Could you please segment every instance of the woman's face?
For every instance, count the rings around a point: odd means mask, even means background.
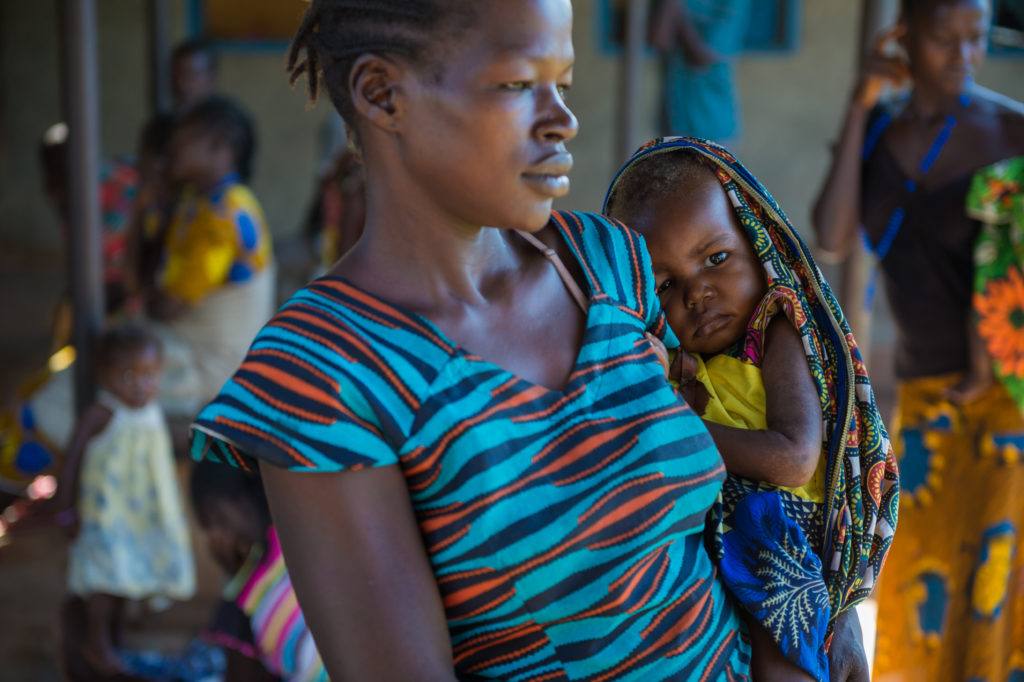
[[[576,135],[578,124],[563,98],[572,81],[574,54],[571,38],[572,14],[570,0],[509,0],[480,3],[479,16],[465,36],[450,39],[440,75],[409,71],[403,81],[406,103],[399,136],[404,165],[419,188],[443,213],[468,228],[486,226],[538,230],[547,223],[554,199],[565,195],[569,189],[568,173],[573,162],[564,145]]]
[[[766,293],[767,285],[763,269],[739,225],[735,214],[721,185],[709,170],[706,176],[683,192],[660,199],[634,225],[644,236],[651,254],[658,295],[670,325],[686,351],[707,355],[722,352],[742,338],[755,309]]]
[[[989,12],[987,0],[962,0],[957,2],[940,4],[921,16],[909,18],[910,26],[904,42],[909,58],[912,77],[916,87],[924,87],[942,94],[952,96],[959,94],[973,77],[984,57],[987,46]]]

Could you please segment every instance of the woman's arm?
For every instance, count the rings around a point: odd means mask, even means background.
[[[305,617],[332,680],[416,681],[455,681],[452,652],[443,605],[412,509],[404,477],[397,465],[352,472],[304,474],[264,465],[261,472],[291,578]]]
[[[804,485],[812,478],[817,468],[821,450],[821,409],[816,387],[811,377],[800,336],[787,319],[779,315],[768,325],[762,373],[766,394],[767,430],[747,430],[705,422],[721,454],[728,472],[753,480],[789,487]]]
[[[881,35],[865,62],[864,69],[848,105],[838,143],[835,148],[831,166],[813,207],[812,217],[820,251],[828,260],[837,261],[845,257],[855,242],[860,216],[859,206],[861,187],[860,179],[865,132],[869,114],[878,101],[886,86],[903,84],[908,78],[908,69],[903,58],[887,54],[887,47],[901,36],[905,30],[901,25]]]

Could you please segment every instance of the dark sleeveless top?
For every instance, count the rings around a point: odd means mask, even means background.
[[[968,363],[967,327],[970,313],[973,271],[973,245],[979,230],[979,224],[965,216],[965,200],[972,172],[936,187],[921,186],[912,196],[904,189],[907,176],[882,140],[862,166],[861,220],[872,242],[877,243],[885,231],[888,220],[898,206],[904,206],[906,214],[902,227],[882,265],[882,276],[897,330],[895,369],[898,378],[907,379],[966,370]]]

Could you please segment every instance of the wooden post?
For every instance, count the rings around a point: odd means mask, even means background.
[[[865,294],[875,264],[873,256],[867,253],[858,240],[858,245],[852,249],[849,257],[843,265],[841,273],[842,291],[842,305],[848,321],[856,336],[863,357],[869,358],[872,336],[872,313],[865,308]],[[859,71],[876,36],[891,22],[895,12],[895,0],[863,0],[859,35],[857,67]],[[878,303],[876,294],[875,309]]]
[[[620,90],[616,147],[616,165],[627,160],[638,144],[636,137],[642,77],[643,57],[646,44],[649,4],[649,0],[626,0],[625,25],[625,39],[620,68]]]
[[[93,368],[94,342],[103,324],[104,302],[101,250],[101,221],[99,201],[99,98],[96,13],[95,0],[63,0],[62,23],[64,101],[69,129],[68,145],[69,149],[69,276],[73,308],[73,342],[76,349],[74,406],[79,413],[94,400],[96,384]]]
[[[148,56],[149,64],[149,95],[151,112],[155,114],[171,110],[170,82],[169,12],[167,0],[149,0],[147,7]]]

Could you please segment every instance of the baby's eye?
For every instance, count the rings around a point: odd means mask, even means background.
[[[705,265],[709,267],[715,266],[719,265],[728,259],[729,255],[726,251],[722,251],[713,254],[705,260]]]
[[[661,295],[670,289],[673,283],[671,279],[667,279],[657,286],[656,293],[659,297]]]

